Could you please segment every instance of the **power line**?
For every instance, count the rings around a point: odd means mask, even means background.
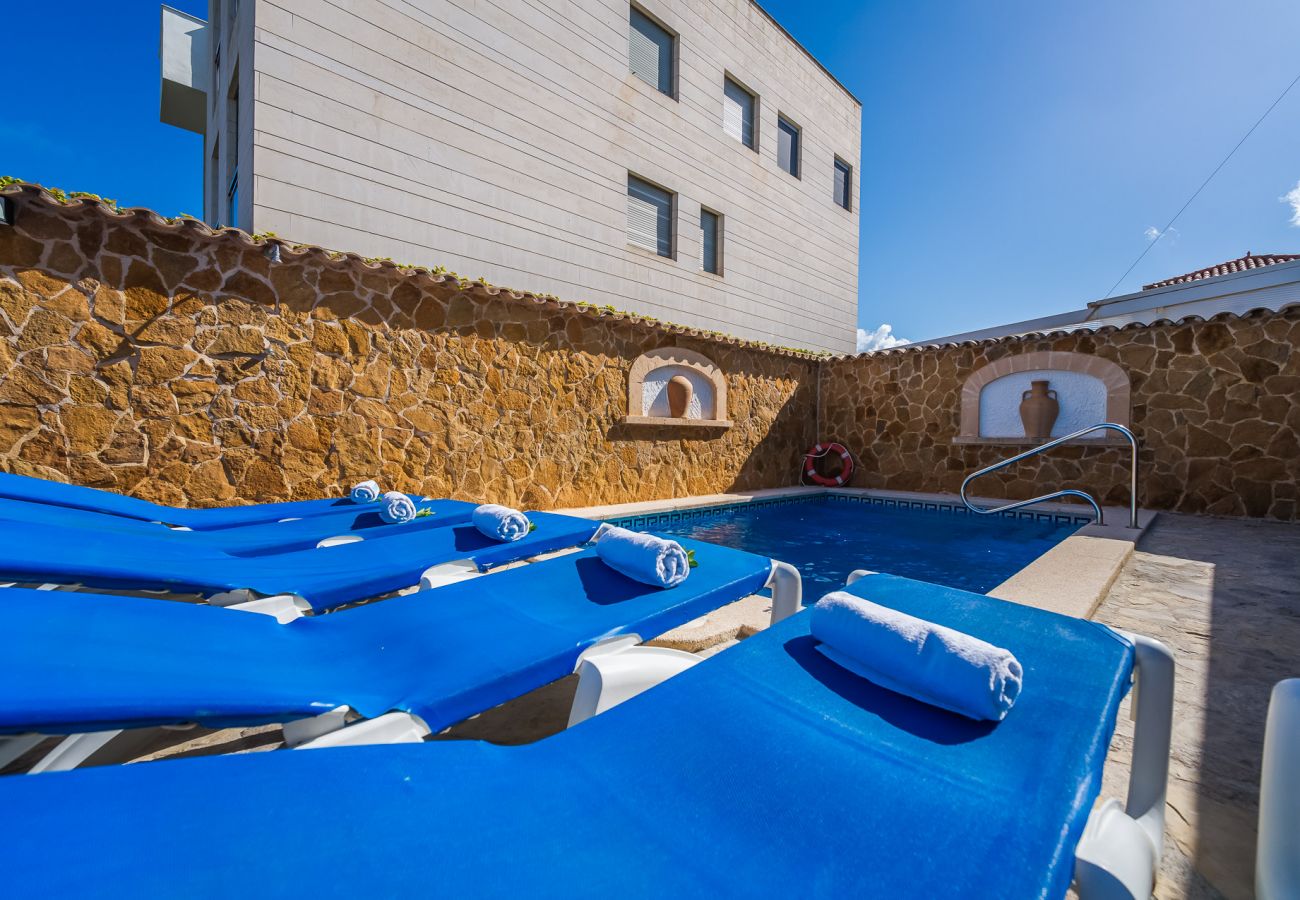
[[[1189,198],[1167,224],[1147,245],[1142,252],[1124,272],[1107,293],[1103,299],[1109,298],[1124,280],[1142,260],[1146,255],[1174,224],[1182,214],[1234,155],[1259,126],[1280,103],[1295,85],[1300,82],[1300,73],[1294,80],[1286,87]]]

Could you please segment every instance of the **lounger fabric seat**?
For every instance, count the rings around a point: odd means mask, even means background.
[[[206,531],[173,529],[161,524],[75,508],[12,500],[0,499],[0,519],[18,523],[30,523],[69,529],[86,529],[116,535],[129,540],[162,541],[188,552],[250,556],[313,548],[321,539],[341,535],[355,535],[368,540],[469,522],[476,505],[463,501],[444,499],[421,499],[416,507],[429,512],[409,522],[390,524],[382,521],[377,504],[361,506],[352,504],[295,521],[260,523]]]
[[[445,896],[714,896],[968,898],[1062,897],[1069,883],[1075,845],[1096,794],[1119,703],[1129,687],[1133,658],[1130,644],[1103,626],[964,592],[885,576],[869,576],[849,590],[1009,648],[1025,666],[1024,691],[1003,723],[977,723],[879,688],[837,667],[817,651],[804,613],[581,725],[531,746],[503,747],[463,742],[224,757],[0,780],[0,803],[6,811],[1,853],[13,889],[227,895],[249,888],[276,895],[390,895],[434,889]],[[69,848],[50,865],[51,848]]]
[[[141,598],[0,588],[0,631],[8,648],[0,657],[0,732],[66,733],[191,720],[215,726],[289,720],[314,715],[345,704],[369,718],[397,709],[416,713],[436,730],[572,672],[579,652],[603,637],[633,632],[649,638],[762,588],[772,565],[765,557],[688,540],[700,563],[685,582],[668,590],[643,585],[612,570],[590,550],[333,615],[299,619],[283,626],[267,616]]]
[[[199,509],[166,506],[108,491],[0,472],[0,498],[41,503],[104,513],[147,522],[156,522],[199,529],[220,529],[256,523],[273,523],[285,517],[304,517],[342,510],[358,510],[358,505],[346,497]]]
[[[63,581],[101,587],[213,592],[247,589],[266,595],[286,593],[301,596],[317,611],[414,585],[429,565],[469,558],[483,569],[588,542],[599,525],[595,521],[549,513],[529,514],[537,529],[518,541],[502,543],[486,537],[470,524],[413,530],[376,540],[251,557],[207,551],[198,552],[170,540],[138,538],[82,529],[0,520],[0,578],[15,581]]]

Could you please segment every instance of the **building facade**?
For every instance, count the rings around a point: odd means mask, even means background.
[[[205,133],[205,217],[212,223],[419,265],[440,265],[463,276],[779,344],[843,352],[853,350],[857,313],[861,107],[857,100],[752,0],[518,0],[494,5],[460,0],[359,0],[345,5],[308,0],[211,0],[206,23],[163,8],[163,121]]]
[[[1247,254],[1242,257],[1147,285],[1140,291],[1088,303],[1083,309],[967,332],[912,342],[918,345],[938,345],[1058,331],[1069,331],[1135,324],[1149,325],[1161,320],[1178,321],[1194,316],[1205,320],[1222,313],[1244,315],[1256,309],[1278,311],[1300,302],[1300,254]]]

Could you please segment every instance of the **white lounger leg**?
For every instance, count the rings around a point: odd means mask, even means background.
[[[281,594],[273,596],[235,603],[225,608],[267,615],[274,618],[281,624],[285,624],[303,616],[311,610],[310,604],[300,596],[291,594]]]
[[[4,767],[20,757],[45,739],[46,735],[34,733],[6,736],[0,740],[0,768]]]
[[[1272,691],[1266,725],[1261,778],[1258,842],[1255,891],[1259,900],[1280,900],[1300,896],[1300,679],[1293,678],[1278,683]]]
[[[361,535],[355,534],[343,534],[329,537],[319,540],[316,545],[316,549],[321,549],[336,546],[340,546],[355,543],[362,542],[366,539]]]
[[[463,559],[434,565],[428,568],[422,573],[419,583],[419,591],[428,590],[445,585],[477,577],[482,575],[475,563],[467,559]]]
[[[1162,854],[1173,707],[1174,661],[1171,652],[1160,642],[1138,635],[1124,633],[1135,647],[1135,676],[1134,717],[1136,721],[1127,802],[1122,810],[1116,800],[1106,801],[1093,810],[1076,851],[1075,880],[1081,900],[1096,898],[1148,898],[1152,893]]]
[[[333,747],[401,743],[419,743],[431,732],[421,717],[405,712],[391,712],[375,718],[362,721],[298,745],[295,749],[316,749]]]
[[[802,587],[801,576],[797,569],[785,562],[773,560],[771,564],[771,571],[766,586],[771,588],[773,601],[770,624],[774,625],[802,610]]]
[[[78,766],[120,734],[122,730],[110,730],[105,731],[75,734],[67,737],[29,770],[30,774],[45,772],[70,770]]]
[[[623,702],[701,662],[700,658],[690,653],[668,648],[640,646],[640,638],[636,635],[625,635],[604,640],[590,647],[581,654],[575,667],[579,682],[572,705],[568,726],[571,727]]]
[[[846,586],[851,585],[862,578],[867,576],[877,574],[877,573],[870,570],[862,569],[851,571],[846,580]]]
[[[348,724],[352,711],[349,706],[344,705],[319,715],[285,723],[282,727],[284,742],[287,747],[294,748],[341,729]]]

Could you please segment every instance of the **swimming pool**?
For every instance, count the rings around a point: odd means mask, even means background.
[[[985,593],[1033,561],[1088,521],[1084,516],[1033,514],[1011,517],[974,515],[959,507],[830,494],[644,514],[610,520],[624,527],[704,540],[786,561],[801,570],[806,604],[813,602],[826,592],[842,587],[850,570],[863,568]]]

